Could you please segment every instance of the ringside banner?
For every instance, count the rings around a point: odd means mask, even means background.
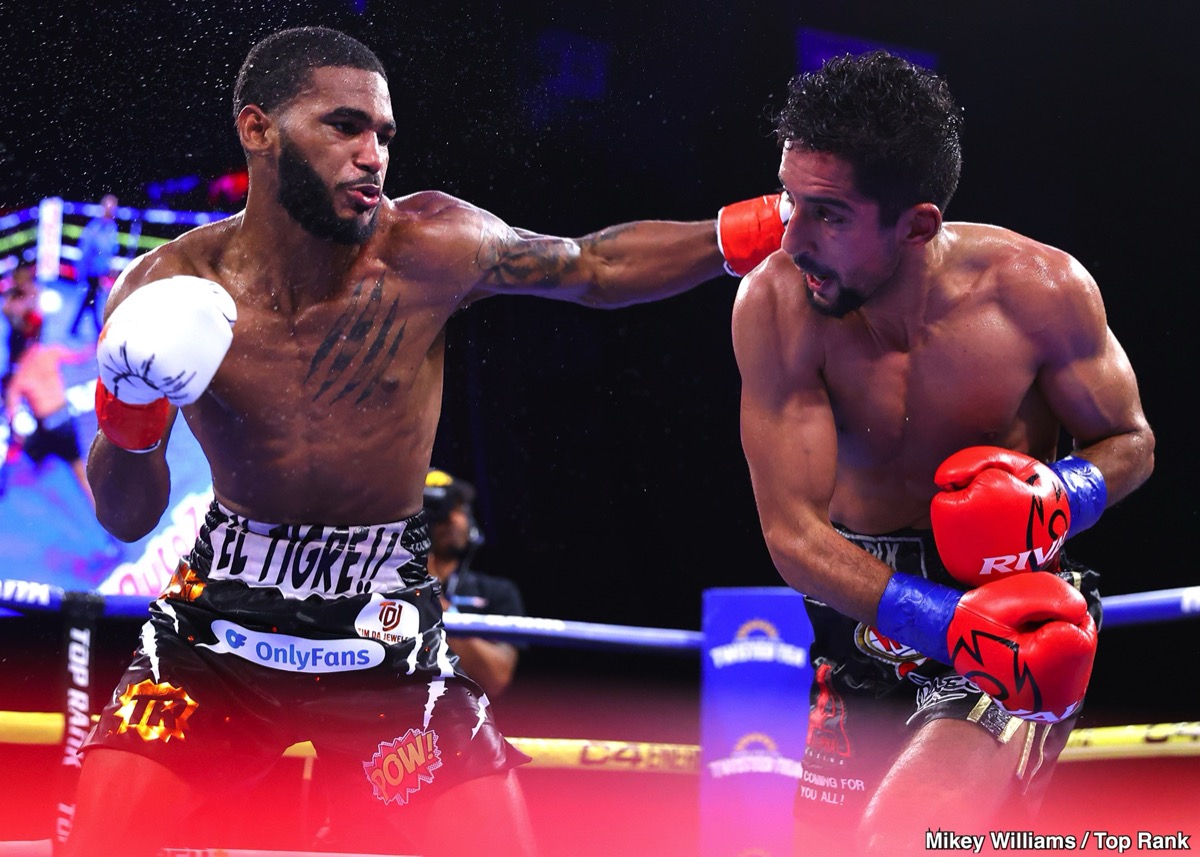
[[[791,857],[792,805],[803,775],[802,762],[808,713],[808,690],[812,674],[808,654],[813,635],[800,594],[785,587],[712,588],[703,592],[703,647],[701,674],[701,857]]]

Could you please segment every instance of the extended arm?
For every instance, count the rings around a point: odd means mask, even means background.
[[[662,299],[688,290],[723,273],[723,261],[718,250],[713,222],[687,223],[644,221],[610,227],[577,240],[522,232],[491,223],[483,228],[477,260],[482,279],[480,288],[489,293],[531,294],[596,307],[614,308]]]
[[[59,346],[58,354],[60,363],[72,365],[75,365],[87,362],[95,358],[96,351],[94,347],[84,347],[77,349],[73,349],[63,346]]]
[[[764,218],[733,218],[723,225],[720,243],[716,220],[689,222],[646,220],[612,226],[580,238],[564,238],[512,228],[487,212],[448,197],[434,219],[443,222],[442,237],[458,247],[452,254],[473,266],[468,278],[474,283],[468,300],[504,293],[541,296],[595,307],[614,308],[671,297],[723,274],[727,263],[720,247],[736,248],[738,266],[756,264],[778,248],[784,230],[776,196],[773,209]]]

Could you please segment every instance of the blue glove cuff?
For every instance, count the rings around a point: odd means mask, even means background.
[[[923,654],[947,665],[951,664],[947,640],[951,620],[963,593],[920,577],[897,572],[889,580],[878,606],[876,625],[879,631],[888,637],[916,649]]]
[[[1065,486],[1071,515],[1070,534],[1074,535],[1091,527],[1099,519],[1106,507],[1107,501],[1107,491],[1103,475],[1097,467],[1088,460],[1073,456],[1068,456],[1060,460],[1050,463],[1049,467],[1059,476]]]

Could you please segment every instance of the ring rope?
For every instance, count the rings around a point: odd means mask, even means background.
[[[532,767],[566,769],[684,774],[700,774],[700,746],[692,744],[553,738],[517,738],[506,739],[533,758]],[[1060,757],[1060,761],[1074,761],[1185,756],[1200,756],[1200,722],[1169,723],[1080,728],[1073,730]],[[65,719],[62,713],[0,711],[0,743],[52,745],[61,743]],[[284,755],[297,758],[313,758],[316,754],[310,742],[291,745]]]
[[[452,612],[444,614],[443,623],[449,631],[485,637],[500,637],[513,643],[549,643],[565,646],[593,646],[672,650],[701,650],[704,644],[703,632],[678,629],[643,627],[494,614],[469,614]],[[65,600],[73,594],[55,585],[20,580],[0,579],[0,608],[25,613],[52,613],[61,611]],[[140,618],[145,616],[149,605],[154,599],[148,596],[102,595],[87,593],[87,597],[98,600],[103,616],[113,618]]]
[[[701,650],[704,646],[704,633],[677,629],[650,628],[505,615],[446,613],[443,619],[448,631],[501,638],[515,642],[539,642],[559,645],[618,646],[675,650]],[[700,750],[696,745],[601,741],[581,739],[514,738],[510,740],[534,759],[533,765],[540,767],[663,772],[668,773],[699,773]],[[1172,723],[1074,729],[1060,758],[1067,760],[1200,755],[1200,723]],[[1107,627],[1189,618],[1200,613],[1200,586],[1109,596],[1102,600]],[[64,716],[60,713],[12,712],[0,711],[0,743],[53,744],[62,740]],[[42,613],[59,611],[67,600],[81,596],[52,585],[26,581],[0,579],[0,608]],[[114,595],[104,596],[84,593],[105,615],[132,618],[144,616],[150,600],[145,596]],[[311,745],[297,744],[286,755],[313,757]]]
[[[701,650],[705,644],[703,632],[678,629],[640,627],[518,616],[479,614],[446,613],[443,621],[448,630],[485,637],[502,637],[510,642],[546,643],[563,646],[618,646],[672,650]],[[1139,593],[1113,595],[1102,598],[1105,628],[1200,617],[1200,585]],[[20,580],[0,579],[0,607],[21,612],[57,612],[71,593],[53,585]],[[146,596],[114,595],[93,595],[102,602],[102,616],[132,618],[143,617],[152,599]]]

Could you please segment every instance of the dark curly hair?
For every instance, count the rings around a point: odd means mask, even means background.
[[[246,105],[255,104],[268,114],[286,104],[300,93],[309,81],[312,70],[325,67],[349,67],[379,73],[386,82],[387,76],[382,64],[376,55],[359,41],[339,31],[324,27],[298,27],[277,32],[261,40],[251,48],[237,75],[233,98],[233,111],[235,120]]]
[[[944,211],[956,190],[961,169],[960,133],[964,119],[944,80],[931,72],[882,50],[855,56],[848,55],[828,60],[819,71],[801,75],[790,81],[787,104],[777,118],[776,137],[781,144],[837,156],[854,168],[857,190],[879,204],[881,225],[893,225],[905,209],[921,202],[932,202]]]

